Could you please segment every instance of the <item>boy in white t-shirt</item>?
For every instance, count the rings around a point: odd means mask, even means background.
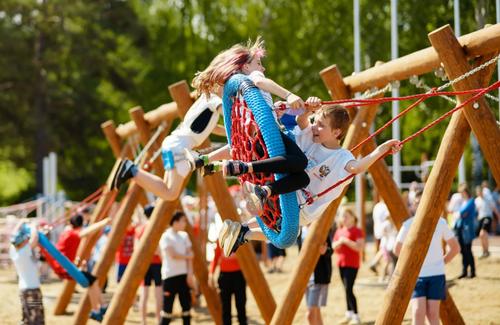
[[[321,107],[314,115],[314,121],[311,125],[310,118],[314,108],[320,107],[320,99],[316,97],[310,97],[306,102],[308,110],[297,117],[297,127],[293,130],[298,145],[308,159],[308,164],[305,170],[310,179],[309,184],[304,188],[296,192],[299,204],[305,203],[308,198],[323,191],[351,173],[358,173],[366,171],[370,166],[388,151],[396,152],[401,149],[400,142],[394,139],[388,141],[377,147],[373,152],[358,160],[348,150],[341,148],[340,141],[346,134],[350,121],[349,116],[345,107],[338,105]],[[244,225],[226,219],[220,233],[219,240],[224,252],[227,256],[236,251],[239,246],[249,240],[267,240],[254,217]],[[308,225],[320,217],[331,202],[341,194],[350,181],[346,181],[317,199],[311,204],[304,205],[300,212],[300,225]],[[245,182],[244,188],[249,196],[249,200],[254,206],[253,210],[258,212],[267,198],[271,194],[282,194],[290,191],[286,184],[281,184],[279,190],[270,188],[275,184],[260,186]]]
[[[133,162],[127,159],[122,160],[119,165],[114,174],[111,189],[115,188],[118,189],[123,183],[132,178],[136,181],[139,186],[152,193],[164,200],[169,201],[176,200],[181,191],[184,180],[195,167],[191,163],[189,159],[191,154],[187,151],[202,144],[208,137],[213,132],[220,135],[225,135],[225,129],[217,125],[222,105],[222,101],[218,95],[212,94],[209,96],[202,94],[189,109],[183,120],[175,130],[163,140],[162,147],[162,155],[165,172],[164,179],[146,171],[138,168]]]
[[[413,325],[425,324],[426,316],[430,325],[439,325],[439,309],[440,301],[445,299],[446,289],[445,268],[445,264],[449,263],[460,251],[459,244],[453,233],[449,228],[445,218],[440,218],[437,224],[414,290],[412,296],[411,304],[412,303]],[[414,220],[414,216],[405,221],[399,231],[394,249],[394,254],[399,256],[403,243]],[[448,246],[447,252],[443,255],[443,250],[442,241],[444,240]],[[421,192],[415,196],[415,204],[418,205],[421,197]]]
[[[171,322],[173,305],[175,297],[178,294],[182,310],[183,324],[190,324],[191,317],[190,313],[191,305],[191,298],[189,286],[193,284],[192,276],[193,272],[192,261],[193,257],[192,246],[191,242],[185,230],[187,222],[187,218],[185,214],[179,211],[174,214],[170,222],[170,226],[163,234],[160,240],[159,245],[162,257],[162,266],[161,271],[162,275],[164,296],[163,301],[163,310],[161,322],[162,325],[167,325]]]
[[[31,225],[31,231],[26,225],[23,220],[16,225],[11,237],[11,244],[9,254],[13,262],[17,272],[19,280],[20,297],[22,310],[22,324],[45,324],[43,301],[43,297],[40,288],[40,283],[37,262],[32,250],[38,245],[38,233],[36,224]]]

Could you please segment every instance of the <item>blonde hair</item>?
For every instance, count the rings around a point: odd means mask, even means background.
[[[241,71],[244,64],[249,63],[255,58],[260,58],[265,56],[264,42],[260,36],[253,43],[249,40],[246,46],[241,44],[237,44],[228,49],[221,52],[214,58],[205,70],[196,73],[194,78],[192,81],[192,85],[197,91],[198,95],[203,93],[207,95],[214,90],[215,86],[223,86],[226,81],[234,74]]]
[[[357,225],[358,221],[358,218],[352,209],[348,208],[344,208],[342,211],[341,224],[343,226],[345,226],[345,221],[343,215],[346,214],[347,214],[353,217],[354,219],[354,225]]]

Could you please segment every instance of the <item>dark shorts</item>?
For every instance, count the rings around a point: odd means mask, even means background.
[[[444,300],[446,297],[446,282],[445,275],[437,275],[435,276],[423,277],[419,277],[412,295],[412,298],[424,297],[429,300]]]
[[[286,256],[286,251],[283,249],[278,248],[271,243],[267,243],[267,254],[270,259],[281,256]]]
[[[117,282],[121,282],[120,281],[123,275],[128,264],[117,264]]]
[[[151,286],[151,283],[154,281],[155,286],[158,287],[160,286],[162,282],[161,275],[161,264],[151,264],[148,269],[145,275],[142,285],[145,286]]]
[[[488,216],[487,217],[483,217],[483,218],[479,220],[479,223],[478,232],[482,229],[489,233],[491,231],[492,223],[492,217]]]
[[[89,286],[93,286],[92,285],[96,280],[97,278],[90,273],[91,272],[86,271],[82,271],[83,274],[88,281],[89,282]]]

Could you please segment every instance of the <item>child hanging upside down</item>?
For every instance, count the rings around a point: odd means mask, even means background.
[[[347,131],[350,121],[345,107],[338,105],[321,107],[313,116],[314,120],[311,125],[310,119],[313,109],[320,105],[320,98],[312,97],[307,100],[308,108],[305,113],[297,117],[297,126],[293,131],[298,146],[305,154],[308,160],[308,164],[305,170],[311,182],[304,188],[296,191],[299,204],[305,203],[310,196],[321,192],[350,174],[356,174],[366,171],[369,167],[389,150],[394,153],[401,149],[400,141],[394,139],[387,141],[376,148],[373,152],[358,160],[352,155],[350,151],[341,147],[340,142]],[[238,247],[249,240],[267,240],[254,217],[244,224],[225,220],[219,236],[219,241],[225,254],[229,255],[236,251]],[[248,182],[243,183],[244,193],[253,208],[255,214],[259,215],[265,202],[270,195],[287,193],[291,191],[285,182],[280,180],[263,186],[255,185]],[[300,210],[300,225],[308,225],[320,217],[331,202],[339,196],[350,182],[349,180],[336,187],[317,199]],[[257,162],[231,162],[232,165],[240,165],[243,172],[255,172],[254,164],[274,166],[271,158]],[[209,155],[209,160],[213,159]]]
[[[220,97],[212,93],[207,93],[201,95],[188,111],[184,119],[174,131],[168,136],[164,140],[162,144],[162,155],[165,171],[164,180],[157,176],[144,170],[139,169],[132,161],[125,159],[121,161],[113,177],[111,188],[119,188],[121,184],[133,177],[139,186],[152,193],[164,200],[171,201],[176,200],[181,191],[184,180],[194,168],[186,157],[189,150],[202,144],[213,131],[219,134],[225,134],[223,128],[218,128],[217,123],[222,105]]]

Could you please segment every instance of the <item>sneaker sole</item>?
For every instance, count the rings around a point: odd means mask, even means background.
[[[116,181],[118,177],[119,172],[121,169],[124,162],[124,160],[122,159],[118,159],[113,168],[111,173],[112,177],[110,180],[108,178],[107,186],[110,191],[114,189],[116,189]]]
[[[228,234],[228,231],[232,222],[231,220],[226,219],[224,222],[222,227],[219,233],[219,239],[218,237],[219,245],[221,248]]]
[[[240,231],[241,229],[241,224],[237,222],[233,222],[229,228],[229,232],[224,242],[223,248],[224,256],[229,257],[236,242]]]
[[[251,214],[259,216],[263,213],[263,208],[260,203],[260,200],[254,192],[254,185],[247,181],[243,183],[242,193],[244,198],[247,204],[247,209]]]

